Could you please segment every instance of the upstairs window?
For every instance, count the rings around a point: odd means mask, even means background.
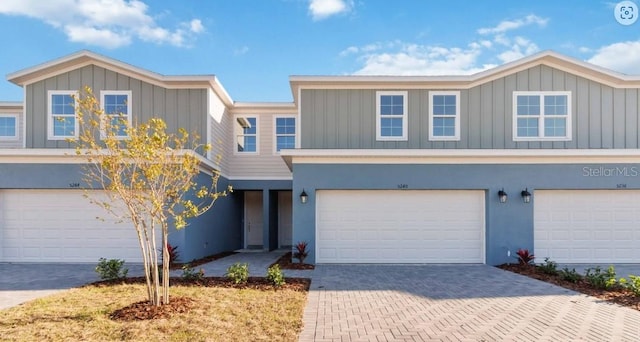
[[[130,126],[132,121],[131,114],[131,91],[101,91],[101,105],[115,137],[122,138],[127,137],[126,128]],[[104,138],[106,135],[105,127],[102,128],[102,137]]]
[[[295,123],[295,117],[289,116],[285,117],[283,116],[281,117],[275,117],[275,152],[278,153],[282,149],[295,149],[295,134],[296,130]]]
[[[407,98],[408,96],[406,91],[378,91],[376,94],[376,116],[377,140],[386,141],[407,141],[407,136],[408,115],[407,110]]]
[[[18,121],[18,114],[0,114],[0,140],[14,140],[18,139],[18,129],[17,125]]]
[[[237,116],[235,122],[235,126],[234,130],[236,138],[236,153],[258,153],[258,129],[257,131],[258,117],[253,117]]]
[[[78,136],[78,123],[75,114],[75,102],[73,96],[78,94],[77,92],[71,91],[48,91],[48,140],[64,140],[70,138],[74,138]]]
[[[571,92],[514,92],[514,105],[513,133],[515,141],[564,141],[571,140]]]
[[[429,130],[429,140],[436,141],[455,141],[460,140],[460,93],[456,91],[433,91],[428,93],[430,97],[429,120],[431,126]]]

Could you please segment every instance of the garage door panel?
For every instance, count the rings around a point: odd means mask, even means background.
[[[637,247],[640,243],[640,191],[634,190],[547,190],[535,192],[534,217],[534,252],[538,258],[550,257],[554,261],[564,263],[612,263],[637,262],[640,258],[640,251]]]
[[[84,192],[76,190],[2,190],[0,194],[0,222],[2,226],[0,233],[0,261],[17,262],[97,262],[100,257],[123,259],[136,262],[141,260],[135,229],[130,225],[117,223],[101,208],[91,203],[83,196]],[[95,217],[105,218],[100,221]],[[100,192],[93,193],[99,196]]]
[[[390,263],[400,263],[455,262],[478,263],[484,261],[484,191],[390,191],[348,190],[318,190],[317,195],[317,241],[317,262],[339,263],[343,262]],[[358,232],[355,241],[352,235],[344,236],[332,232],[345,230]]]

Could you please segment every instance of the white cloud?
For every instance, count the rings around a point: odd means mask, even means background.
[[[547,26],[548,19],[539,17],[533,14],[526,16],[526,17],[514,20],[507,20],[500,22],[497,26],[489,28],[481,28],[476,31],[481,35],[494,34],[502,34],[508,31],[514,30],[526,25],[536,24],[541,27]]]
[[[137,0],[60,0],[52,1],[30,0],[1,0],[0,5],[0,14],[20,16],[25,16],[43,21],[57,29],[61,29],[68,37],[70,41],[109,48],[116,48],[131,44],[134,38],[159,44],[169,44],[177,46],[186,46],[188,40],[192,39],[193,35],[204,31],[204,27],[199,19],[195,19],[179,24],[179,28],[172,30],[160,26],[148,12],[148,6],[143,1]]]
[[[348,12],[352,9],[353,5],[353,0],[309,0],[309,11],[314,21],[315,20],[322,20],[334,15]]]
[[[446,48],[435,46],[431,46],[412,44],[402,44],[402,47],[396,52],[391,52],[368,54],[362,57],[365,65],[354,74],[363,75],[448,75],[471,74],[481,71],[494,66],[495,65],[486,65],[478,66],[477,59],[481,52],[480,47],[473,44],[464,49],[458,48]]]
[[[353,73],[365,75],[450,75],[473,74],[496,66],[495,62],[506,63],[532,54],[540,50],[536,43],[522,36],[510,36],[509,32],[524,26],[534,24],[544,28],[548,20],[532,14],[519,19],[501,22],[496,27],[480,29],[476,31],[479,35],[478,39],[469,43],[465,46],[444,47],[433,45],[424,45],[399,41],[379,42],[361,46],[350,46],[339,53],[341,57],[354,56],[363,66]],[[485,35],[494,35],[489,40]],[[487,53],[492,53],[493,57],[487,57]]]
[[[637,62],[640,60],[640,41],[627,41],[625,42],[620,42],[602,47],[588,60],[588,62],[613,70],[623,73],[638,75],[640,74],[640,63]]]

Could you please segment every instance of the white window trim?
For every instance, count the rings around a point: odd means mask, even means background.
[[[461,113],[460,105],[460,91],[429,91],[429,141],[460,141],[460,111]],[[433,100],[434,96],[438,96],[440,95],[454,95],[456,98],[456,111],[454,119],[455,121],[455,130],[453,136],[437,136],[433,135],[433,127],[434,117],[442,117],[451,118],[451,115],[435,115],[433,112],[433,108],[434,102]]]
[[[284,134],[281,136],[294,136],[294,145],[295,147],[295,142],[297,135],[298,124],[298,120],[296,115],[274,115],[273,118],[273,154],[276,155],[280,155],[280,153],[277,149],[277,136],[278,138],[277,129],[277,119],[280,118],[293,118],[295,121],[295,133],[293,134]]]
[[[512,126],[513,141],[572,141],[572,119],[573,113],[571,103],[572,105],[571,92],[569,91],[513,91]],[[567,96],[566,134],[564,137],[544,137],[544,119],[546,116],[544,113],[544,96],[548,95],[562,95]],[[517,97],[522,95],[529,96],[540,96],[540,102],[541,112],[538,121],[538,125],[539,137],[518,137],[517,132],[517,121],[518,117],[517,112]]]
[[[237,114],[239,115],[234,115],[232,132],[233,136],[232,142],[233,146],[234,155],[255,155],[259,154],[260,150],[260,117],[257,115],[253,115]],[[235,127],[238,118],[255,118],[256,122],[256,152],[251,151],[251,152],[238,151],[237,147],[237,143],[238,135],[236,134]]]
[[[47,135],[48,140],[65,140],[71,138],[77,138],[79,131],[79,123],[77,117],[74,112],[75,123],[74,128],[74,136],[55,136],[54,133],[53,117],[52,108],[52,95],[74,95],[77,99],[79,95],[77,91],[57,90],[49,90],[47,93],[47,119],[48,131]]]
[[[408,141],[408,91],[376,91],[376,141]],[[389,95],[399,95],[403,96],[403,107],[404,111],[402,117],[403,121],[402,132],[402,137],[385,137],[381,135],[381,126],[380,122],[382,117],[380,112],[381,100],[380,102],[381,96],[386,96]]]
[[[19,140],[20,117],[20,114],[15,113],[2,113],[1,115],[0,113],[0,118],[7,117],[11,117],[15,118],[15,132],[14,136],[0,136],[0,140],[3,141],[15,141]]]
[[[127,124],[130,128],[132,124],[132,104],[131,106],[132,98],[132,91],[120,91],[108,90],[104,90],[100,92],[100,105],[102,110],[104,111],[105,96],[110,95],[127,95]],[[106,139],[106,132],[104,128],[104,121],[101,124],[101,132],[100,130],[101,139]],[[129,136],[115,136],[114,139],[127,139]],[[105,113],[105,120],[108,116],[112,116]]]

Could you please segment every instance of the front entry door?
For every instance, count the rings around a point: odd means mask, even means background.
[[[292,191],[282,191],[278,193],[278,216],[279,238],[279,247],[288,247],[292,246]]]
[[[263,210],[262,191],[246,191],[245,194],[245,248],[263,248]]]

